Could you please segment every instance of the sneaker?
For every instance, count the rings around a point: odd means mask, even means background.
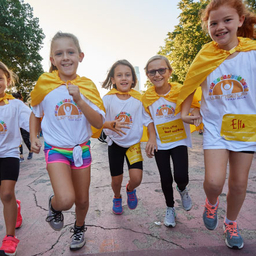
[[[70,232],[73,232],[72,239],[70,246],[70,250],[72,250],[72,251],[81,249],[85,244],[86,242],[84,237],[84,233],[87,229],[84,225],[80,227],[77,227],[75,222],[74,227],[75,228],[71,228]]]
[[[191,198],[188,193],[188,189],[186,188],[182,191],[181,192],[177,186],[177,191],[178,191],[181,197],[182,205],[185,210],[188,211],[192,208],[192,202]]]
[[[115,198],[114,196],[113,201],[113,207],[112,209],[114,214],[115,214],[119,215],[123,213],[122,203],[122,199],[121,197],[119,198]]]
[[[224,223],[223,229],[224,227],[225,241],[226,245],[230,248],[235,249],[242,249],[244,245],[243,239],[240,234],[237,223],[236,222],[232,222],[228,224]]]
[[[64,224],[64,217],[61,211],[56,211],[52,208],[51,204],[51,200],[54,195],[51,195],[49,199],[49,211],[46,220],[52,228],[53,229],[57,231],[59,231],[63,228]]]
[[[176,216],[175,209],[174,207],[167,207],[166,212],[165,218],[164,221],[164,225],[168,227],[175,227],[176,224],[175,219]]]
[[[132,191],[128,191],[127,188],[129,183],[128,182],[126,186],[127,200],[127,204],[130,210],[131,208],[132,210],[136,208],[138,203],[137,197],[136,194],[136,189],[135,189]]]
[[[16,255],[17,249],[17,248],[19,241],[16,237],[10,236],[5,236],[2,242],[2,246],[0,248],[0,253],[5,253],[2,255]]]
[[[208,203],[208,199],[206,197],[205,208],[203,215],[203,218],[204,224],[207,229],[212,230],[216,229],[216,228],[218,224],[217,212],[219,204],[219,199],[217,199],[217,205],[215,207],[211,205]]]
[[[21,208],[20,204],[21,204],[20,200],[16,200],[17,202],[17,217],[16,224],[15,228],[17,229],[21,227],[23,219],[21,215]]]
[[[20,157],[20,163],[23,162],[24,162],[24,157]]]
[[[33,152],[29,152],[27,159],[27,160],[31,160],[33,157]]]

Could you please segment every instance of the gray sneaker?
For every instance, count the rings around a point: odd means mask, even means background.
[[[72,239],[70,246],[70,250],[74,251],[77,250],[81,249],[84,246],[86,242],[84,237],[84,233],[87,229],[84,225],[80,227],[77,227],[75,222],[74,227],[75,228],[71,228],[70,232],[73,232]]]
[[[175,227],[176,224],[175,219],[176,216],[175,209],[174,207],[167,207],[166,212],[165,218],[164,221],[164,225],[168,227]]]
[[[217,205],[215,207],[210,205],[208,202],[207,198],[206,197],[205,208],[203,215],[203,220],[206,228],[210,230],[215,230],[218,224],[217,212],[219,204],[219,199],[217,199]]]
[[[185,210],[188,211],[192,208],[192,202],[191,198],[188,193],[188,189],[186,188],[182,191],[181,192],[177,186],[177,191],[178,191],[181,197],[182,205]]]
[[[225,242],[228,247],[234,249],[242,249],[244,245],[243,239],[240,234],[237,223],[235,222],[228,224],[224,223],[224,227],[223,225],[225,236]]]
[[[52,206],[51,205],[51,200],[54,195],[51,195],[49,198],[49,211],[46,220],[48,222],[52,229],[59,231],[63,228],[64,224],[64,217],[61,211],[57,211],[53,210]]]

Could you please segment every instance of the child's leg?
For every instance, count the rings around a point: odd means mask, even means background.
[[[225,182],[226,176],[227,163],[228,161],[229,155],[229,151],[225,149],[205,149],[204,152],[205,170],[204,189],[207,197],[210,203],[210,204],[214,205],[217,203],[217,199],[218,197],[221,193]]]
[[[51,201],[51,204],[54,210],[57,211],[69,210],[73,205],[75,201],[75,192],[73,184],[72,179],[71,169],[69,165],[63,163],[57,162],[59,163],[49,163],[47,166],[48,173],[50,178],[54,193],[54,196]]]
[[[5,221],[6,229],[6,235],[10,235],[15,236],[15,230],[17,215],[17,206],[15,194],[15,187],[16,181],[10,180],[2,180],[1,183],[0,190],[0,194],[1,200],[3,204],[3,212]]]
[[[112,176],[111,179],[112,179],[111,184],[112,189],[114,193],[114,197],[116,198],[120,198],[121,196],[121,187],[123,178],[123,174],[116,176]]]
[[[90,166],[83,169],[72,169],[72,175],[73,185],[75,192],[75,200],[76,210],[75,208],[76,214],[76,226],[80,226],[79,227],[83,226],[86,215],[88,211],[89,205],[89,196],[90,176]]]
[[[230,166],[229,178],[228,183],[229,188],[227,196],[227,218],[234,221],[236,220],[245,198],[246,194],[247,185],[249,172],[253,158],[253,154],[248,153],[234,152],[230,152],[229,162]]]
[[[128,185],[127,184],[127,189],[128,191],[132,191],[137,187],[139,186],[142,180],[143,173],[142,169],[129,169],[129,175],[130,179]]]

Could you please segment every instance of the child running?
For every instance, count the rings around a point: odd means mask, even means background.
[[[156,147],[156,139],[153,121],[150,116],[146,113],[141,101],[141,94],[132,88],[136,87],[137,79],[135,71],[132,65],[126,60],[119,60],[113,64],[102,87],[106,89],[111,89],[103,98],[104,106],[106,110],[106,121],[104,124],[104,131],[107,136],[110,171],[112,179],[111,185],[114,193],[112,213],[121,215],[123,213],[121,189],[123,178],[123,172],[124,158],[125,156],[129,171],[129,180],[126,186],[127,200],[128,207],[133,210],[137,207],[138,200],[136,194],[136,188],[140,185],[142,178],[143,162],[140,146],[140,142],[143,132],[143,125],[148,127],[149,137],[146,147],[146,153],[152,155]]]
[[[20,212],[20,201],[15,198],[15,186],[18,179],[20,163],[19,160],[20,156],[19,149],[21,142],[20,127],[28,131],[29,131],[29,119],[31,112],[30,108],[25,105],[22,101],[16,99],[11,95],[5,92],[8,86],[14,85],[16,76],[11,70],[10,71],[4,63],[0,62],[0,113],[1,111],[0,120],[0,197],[3,204],[3,212],[6,228],[6,235],[3,240],[0,249],[0,254],[5,253],[4,255],[16,255],[19,240],[15,236],[15,228],[19,228],[22,223],[22,218]]]
[[[246,9],[242,0],[212,0],[205,9],[202,16],[203,27],[207,30],[213,41],[205,45],[197,55],[189,70],[178,100],[177,113],[182,105],[181,116],[184,122],[194,123],[194,121],[188,114],[191,103],[191,99],[197,87],[201,85],[202,91],[201,113],[204,126],[203,146],[204,150],[205,170],[204,188],[206,195],[205,207],[203,215],[204,225],[210,230],[216,229],[218,222],[217,212],[219,205],[219,198],[226,180],[227,165],[229,161],[229,171],[226,215],[224,219],[224,229],[226,246],[237,249],[243,248],[244,244],[236,221],[245,198],[249,172],[256,146],[256,122],[255,118],[256,110],[256,41],[248,38],[256,38],[254,32],[254,26],[256,22],[256,17]]]
[[[43,117],[41,125],[44,139],[44,150],[47,168],[54,194],[49,197],[49,211],[46,220],[54,230],[58,231],[62,229],[64,222],[62,211],[70,209],[75,202],[76,221],[72,230],[74,232],[70,246],[70,250],[77,250],[83,247],[85,243],[84,233],[86,230],[84,222],[88,209],[89,203],[90,168],[91,164],[90,139],[92,135],[91,125],[98,129],[102,127],[105,115],[103,111],[104,107],[97,88],[91,80],[77,75],[78,62],[82,62],[84,55],[80,48],[78,40],[73,34],[58,32],[53,38],[51,43],[50,56],[51,66],[50,73],[45,73],[41,75],[31,95],[33,110],[30,120],[31,135],[31,147],[33,152],[39,153],[41,147],[41,143],[39,139],[40,123],[40,118]]]
[[[187,186],[189,182],[188,169],[188,156],[187,147],[191,147],[190,126],[181,122],[180,115],[174,116],[177,97],[182,85],[177,83],[169,83],[168,81],[172,73],[172,68],[167,57],[160,55],[156,55],[149,59],[146,65],[145,70],[147,76],[154,86],[150,87],[145,93],[142,98],[143,103],[146,109],[153,119],[157,136],[157,146],[158,150],[154,153],[156,162],[160,175],[162,189],[164,194],[167,207],[164,223],[167,227],[175,227],[176,224],[175,219],[176,215],[174,206],[173,183],[173,179],[170,161],[170,157],[172,157],[174,175],[174,179],[177,184],[177,189],[181,197],[183,208],[188,211],[192,208],[192,201],[188,193]],[[199,104],[195,104],[191,114],[199,116]]]

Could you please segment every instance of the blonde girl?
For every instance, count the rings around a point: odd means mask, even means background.
[[[112,209],[114,214],[122,214],[123,212],[121,189],[123,178],[123,171],[124,157],[126,160],[129,171],[129,180],[126,186],[127,200],[128,207],[133,210],[137,207],[138,201],[136,193],[136,189],[140,184],[142,179],[143,161],[140,146],[140,142],[143,132],[143,125],[148,127],[149,137],[146,147],[146,154],[153,154],[156,147],[156,139],[153,121],[144,109],[141,100],[141,94],[133,89],[136,85],[137,81],[136,74],[133,66],[126,60],[119,60],[113,64],[102,87],[106,89],[111,89],[103,98],[104,105],[106,110],[106,121],[104,124],[104,131],[107,136],[110,171],[112,180],[111,184],[114,195]]]
[[[22,219],[20,212],[20,201],[16,200],[15,193],[15,186],[18,179],[20,163],[19,162],[19,146],[21,143],[20,127],[28,131],[29,131],[29,118],[32,111],[21,101],[16,99],[11,95],[6,93],[7,87],[14,84],[16,76],[3,62],[0,62],[0,137],[0,197],[3,204],[3,212],[6,228],[6,235],[3,240],[0,249],[0,254],[2,251],[6,255],[16,255],[19,240],[15,236],[15,228],[21,227]]]
[[[157,145],[158,151],[154,154],[160,175],[162,188],[167,206],[164,220],[164,224],[168,227],[175,227],[176,223],[176,214],[174,205],[173,184],[173,178],[177,185],[177,189],[180,194],[183,208],[188,211],[192,208],[192,201],[188,193],[187,186],[189,182],[188,167],[188,155],[187,148],[192,146],[190,134],[190,126],[187,124],[183,124],[180,118],[180,114],[174,117],[177,97],[182,85],[177,83],[168,83],[169,79],[172,73],[172,68],[167,57],[160,55],[156,55],[149,59],[145,68],[146,75],[154,86],[150,87],[143,96],[142,100],[145,107],[152,117],[154,121],[157,139]],[[199,109],[192,110],[193,119],[199,117]],[[172,158],[173,166],[173,176],[171,168],[170,157]],[[200,105],[196,104],[192,107],[197,107]]]
[[[227,209],[224,224],[225,242],[228,247],[238,249],[243,248],[244,242],[239,230],[237,222],[238,215],[245,199],[249,172],[256,146],[255,131],[255,125],[256,103],[255,99],[256,91],[256,41],[248,38],[255,38],[254,29],[256,17],[246,9],[242,0],[212,0],[205,9],[202,16],[203,27],[207,30],[213,41],[205,45],[196,57],[189,70],[178,101],[177,112],[182,105],[181,115],[184,122],[195,123],[188,114],[191,103],[191,98],[199,85],[202,89],[201,113],[204,125],[203,148],[204,148],[205,170],[204,188],[206,195],[205,209],[203,215],[204,225],[210,230],[216,229],[218,222],[217,212],[220,203],[219,198],[225,183],[228,162],[229,168],[227,202]]]
[[[40,123],[41,117],[43,117],[41,125],[44,138],[44,150],[48,173],[50,178],[54,194],[49,197],[49,211],[46,220],[54,230],[61,230],[64,223],[64,218],[62,212],[71,208],[75,203],[76,221],[72,230],[74,232],[70,246],[70,250],[77,250],[83,247],[85,243],[84,233],[86,230],[84,222],[89,206],[89,193],[91,161],[90,140],[92,133],[91,125],[96,128],[100,128],[103,124],[104,118],[103,105],[95,85],[90,79],[77,75],[78,62],[82,62],[84,55],[80,48],[78,40],[73,34],[59,32],[52,38],[50,55],[51,67],[49,73],[44,73],[39,79],[31,95],[33,110],[30,120],[31,135],[31,147],[33,152],[39,153],[42,145],[39,139]]]

